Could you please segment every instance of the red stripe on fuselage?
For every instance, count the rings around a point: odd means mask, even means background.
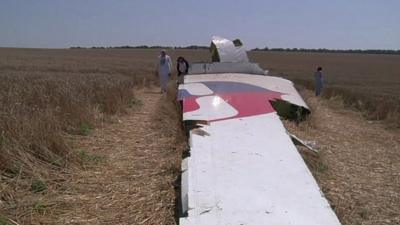
[[[278,92],[266,91],[268,92],[242,92],[234,93],[236,92],[226,93],[221,93],[214,95],[205,95],[208,96],[218,96],[224,100],[225,102],[229,104],[238,111],[238,114],[234,116],[210,121],[217,121],[238,118],[253,116],[258,115],[271,113],[275,111],[270,102],[272,100],[281,99],[282,94]],[[193,111],[197,110],[201,107],[196,100],[201,97],[206,97],[204,96],[191,96],[183,99],[183,111],[184,113]],[[204,120],[208,120],[205,117]]]

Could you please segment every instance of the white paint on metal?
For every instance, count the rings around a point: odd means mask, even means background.
[[[200,97],[196,100],[200,107],[199,109],[194,111],[183,113],[183,120],[216,120],[220,119],[234,116],[238,114],[238,111],[218,96],[207,96],[203,97]]]
[[[179,219],[181,225],[223,225],[227,224],[236,225],[340,225],[339,221],[321,191],[308,168],[292,142],[276,112],[231,118],[240,112],[215,93],[205,96],[195,96],[199,109],[191,111],[187,110],[183,115],[183,120],[205,120],[210,122],[206,125],[202,125],[201,129],[209,135],[198,135],[191,131],[189,135],[190,155],[185,161],[182,169],[186,178],[182,178],[182,194],[184,209],[188,210],[188,216]],[[294,104],[308,108],[290,81],[280,78],[265,76],[227,73],[223,74],[185,75],[185,84],[181,85],[180,90],[190,91],[194,84],[216,81],[243,83],[252,85],[283,94],[282,98]],[[246,89],[238,85],[238,93]],[[193,101],[190,101],[190,107],[193,108]],[[185,99],[182,100],[185,108]],[[251,99],[247,104],[252,104]]]
[[[283,99],[291,103],[308,109],[307,105],[298,93],[294,87],[292,82],[288,80],[282,78],[270,76],[256,75],[252,75],[237,73],[227,73],[223,74],[209,74],[187,75],[185,78],[185,82],[181,88],[186,88],[186,85],[192,83],[199,83],[207,81],[228,81],[237,82],[254,85],[268,89],[272,91],[283,93],[282,99]]]
[[[189,84],[185,84],[185,87],[188,92],[193,95],[209,95],[213,93],[213,91],[208,88],[208,87],[201,83],[187,83]]]
[[[186,158],[182,160],[181,171],[181,203],[182,211],[183,213],[187,213],[188,209],[188,169],[188,158]]]
[[[336,225],[340,224],[325,198],[324,198],[310,172],[288,136],[276,113],[262,115],[232,120],[218,121],[202,128],[211,135],[205,136],[192,135],[191,155],[188,161],[188,218],[181,218],[181,224],[201,225],[224,224],[268,224],[279,225],[284,224],[313,225]]]
[[[303,146],[312,151],[316,153],[318,153],[318,150],[310,144],[309,145],[310,141],[304,141],[295,135],[291,133],[288,130],[287,133],[292,139],[295,144],[295,145],[299,145]],[[314,143],[316,142],[312,142],[310,143]],[[315,147],[315,144],[314,145]]]
[[[235,73],[256,74],[261,75],[265,75],[269,72],[262,69],[261,69],[257,63],[242,62],[238,63],[222,62],[215,62],[211,63],[195,63],[190,65],[189,70],[189,74],[205,74],[226,73],[230,73],[228,72]]]
[[[242,46],[235,46],[233,42],[227,39],[216,36],[212,37],[212,41],[215,45],[218,51],[220,62],[248,62],[248,55],[247,57],[246,49]]]

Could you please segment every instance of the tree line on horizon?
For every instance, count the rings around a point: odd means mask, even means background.
[[[105,47],[99,46],[101,47],[96,46],[90,47],[82,47],[78,46],[74,47],[70,47],[70,49],[209,49],[209,47],[208,46],[204,46],[192,45],[183,47],[179,46],[172,47],[170,46],[161,46],[157,45],[153,46],[142,45],[136,46],[124,45],[126,46],[115,46]]]
[[[270,48],[266,47],[262,49],[258,48],[253,49],[250,51],[265,51],[286,52],[307,52],[328,53],[354,53],[373,54],[400,54],[400,50],[380,49],[364,49],[366,50],[358,49],[333,49],[319,48],[315,49],[301,48]]]
[[[267,47],[263,48],[254,48],[249,51],[260,51],[283,52],[302,52],[325,53],[349,53],[372,54],[393,54],[400,55],[400,50],[380,49],[368,49],[364,50],[360,49],[334,49],[318,48],[314,49],[304,48],[270,48]],[[171,47],[173,46],[161,46],[157,45],[153,46],[144,45],[134,46],[127,45],[123,46],[116,46],[104,47],[100,46],[86,47],[82,47],[78,46],[70,47],[70,49],[208,49],[211,47],[207,46],[192,45],[183,47],[179,46]]]

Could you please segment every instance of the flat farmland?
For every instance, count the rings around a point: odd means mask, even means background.
[[[267,69],[274,75],[282,76],[297,81],[313,81],[313,74],[316,66],[322,66],[327,87],[346,89],[356,94],[366,95],[372,98],[378,98],[382,97],[400,101],[400,55],[357,54],[339,53],[303,53],[281,52],[257,52],[253,51],[248,53],[251,61],[259,63],[262,68]],[[58,72],[109,73],[114,73],[126,75],[135,78],[153,75],[159,50],[155,49],[85,49],[63,50],[31,49],[0,49],[0,70],[3,75],[5,71],[22,72],[27,71],[31,72],[40,71],[57,73]],[[210,61],[209,51],[205,50],[177,50],[168,50],[174,61],[179,56],[183,56],[191,62],[205,62]]]
[[[0,48],[0,223],[12,221],[19,224],[104,224],[113,223],[128,224],[176,224],[176,195],[174,182],[179,173],[182,153],[186,148],[173,97],[169,96],[168,101],[159,94],[155,72],[159,49],[14,49]],[[313,112],[308,120],[298,125],[286,121],[285,126],[299,137],[317,142],[321,151],[319,155],[313,155],[300,148],[305,160],[341,221],[343,225],[358,224],[398,224],[400,220],[398,209],[400,202],[399,160],[400,156],[399,129],[387,129],[386,123],[368,121],[364,118],[394,121],[391,125],[399,126],[400,88],[400,56],[392,55],[339,54],[329,53],[249,52],[250,60],[269,70],[272,75],[282,76],[308,88],[313,89],[313,72],[317,66],[323,66],[326,83],[324,98],[315,98],[311,91],[300,87],[301,93]],[[167,50],[174,63],[178,56],[183,56],[190,62],[210,62],[210,56],[207,50],[177,50]]]
[[[323,67],[326,90],[325,95],[329,97],[340,95],[347,105],[351,105],[358,109],[365,111],[366,116],[371,119],[387,119],[390,123],[399,125],[400,103],[400,55],[351,54],[343,53],[303,53],[281,52],[251,52],[250,55],[251,60],[257,62],[264,68],[269,69],[272,74],[284,77],[292,80],[296,83],[305,85],[309,88],[313,88],[313,73],[318,66]]]
[[[273,75],[281,75],[291,79],[309,81],[313,81],[313,74],[318,66],[323,67],[324,77],[328,87],[342,88],[354,91],[354,93],[360,93],[377,97],[382,97],[400,100],[400,55],[386,55],[364,54],[334,53],[301,53],[279,52],[251,52],[250,55],[251,60],[259,63],[264,68],[268,68]]]

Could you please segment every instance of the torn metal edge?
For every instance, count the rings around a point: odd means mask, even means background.
[[[312,151],[316,153],[320,152],[319,151],[311,146],[301,139],[295,135],[291,133],[288,131],[286,131],[289,136],[290,136],[292,140],[295,145],[299,145],[303,146]]]

